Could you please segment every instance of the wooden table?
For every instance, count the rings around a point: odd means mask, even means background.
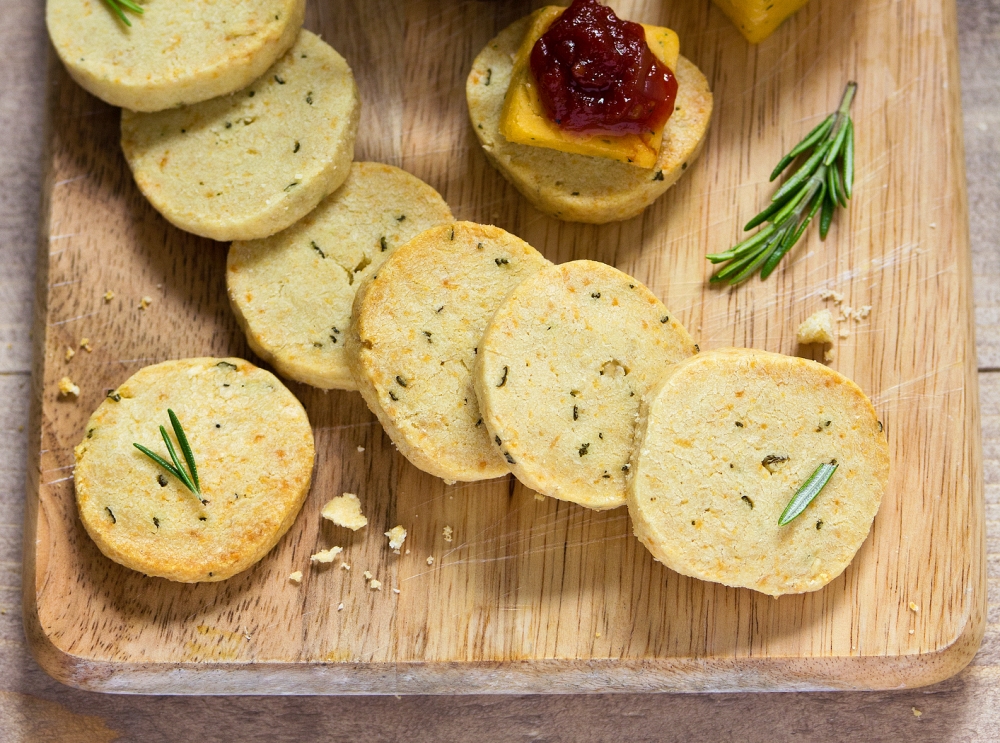
[[[1000,519],[998,515],[1000,472],[993,454],[1000,439],[1000,333],[995,320],[1000,300],[989,279],[1000,277],[1000,257],[987,236],[1000,221],[995,209],[1000,200],[1000,87],[993,78],[1000,72],[1000,0],[958,0],[964,95],[985,463],[990,589],[987,635],[981,651],[969,668],[950,681],[929,688],[897,693],[855,694],[500,697],[419,698],[168,698],[103,696],[67,689],[48,678],[34,663],[27,651],[20,622],[20,540],[23,509],[25,441],[31,359],[28,335],[31,319],[46,50],[41,4],[0,0],[6,22],[0,30],[1,119],[5,140],[0,152],[0,257],[0,442],[6,453],[0,465],[0,565],[5,579],[0,584],[0,728],[4,740],[176,740],[193,734],[198,740],[322,739],[532,739],[601,740],[624,735],[638,739],[831,740],[995,740],[1000,726],[1000,599]]]

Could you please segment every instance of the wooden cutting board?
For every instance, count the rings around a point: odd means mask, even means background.
[[[555,262],[588,257],[613,264],[647,282],[707,349],[741,344],[794,355],[796,325],[823,306],[822,290],[842,291],[845,305],[872,307],[870,318],[843,323],[832,364],[870,394],[888,433],[893,464],[890,486],[869,538],[845,573],[820,592],[778,599],[682,577],[658,565],[633,537],[626,509],[600,513],[532,494],[512,479],[450,486],[413,468],[396,452],[357,394],[289,386],[303,400],[315,430],[319,465],[311,495],[292,530],[258,566],[221,584],[183,585],[145,577],[104,559],[82,529],[73,500],[73,448],[103,395],[141,367],[170,357],[251,355],[227,305],[224,281],[226,247],[171,228],[140,196],[118,149],[118,112],[78,89],[54,60],[50,71],[48,161],[39,259],[35,373],[24,563],[25,625],[38,662],[58,680],[91,690],[152,693],[437,693],[882,688],[928,684],[957,672],[976,652],[985,622],[984,510],[954,3],[949,0],[814,0],[761,46],[751,47],[707,0],[613,2],[624,17],[675,28],[685,54],[706,72],[715,94],[715,117],[703,153],[679,184],[637,219],[601,227],[561,223],[535,212],[486,162],[468,125],[463,85],[473,56],[495,33],[539,3],[454,0],[330,0],[310,5],[307,23],[349,58],[365,104],[356,158],[396,163],[437,187],[459,218],[498,224],[530,242]],[[766,176],[781,154],[834,107],[848,79],[861,83],[854,110],[858,139],[856,197],[822,244],[814,229],[771,278],[734,289],[709,287],[705,253],[729,246],[772,191]],[[323,502],[346,491],[359,493],[370,524],[349,536],[318,517]],[[352,569],[309,568],[309,554],[337,544]],[[382,533],[397,523],[410,531],[403,555],[393,556]],[[58,399],[57,382],[67,374],[83,388],[77,401]],[[382,592],[365,587],[365,570],[383,582]],[[286,579],[296,569],[307,574],[300,587]]]

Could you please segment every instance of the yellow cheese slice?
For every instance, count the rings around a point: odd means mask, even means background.
[[[535,12],[533,20],[517,54],[500,121],[500,131],[509,142],[548,148],[570,153],[607,158],[636,165],[643,168],[653,168],[657,162],[662,137],[663,125],[642,134],[610,135],[589,135],[566,131],[549,119],[539,96],[529,63],[531,51],[538,40],[566,8],[547,5]],[[675,32],[666,28],[643,24],[647,43],[654,55],[670,69],[674,71],[679,55],[679,39]]]
[[[807,0],[714,0],[715,4],[731,19],[750,43],[758,43],[766,38],[789,16],[806,4]]]

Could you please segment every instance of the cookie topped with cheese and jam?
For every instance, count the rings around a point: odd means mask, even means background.
[[[705,137],[712,110],[712,97],[705,76],[679,52],[679,40],[673,30],[627,22],[593,0],[578,0],[569,8],[545,7],[507,27],[485,47],[475,59],[465,87],[472,125],[488,159],[538,209],[562,220],[598,223],[622,220],[637,215],[676,182],[696,158]]]

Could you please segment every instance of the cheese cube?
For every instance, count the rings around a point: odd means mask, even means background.
[[[783,21],[808,2],[808,0],[714,0],[715,4],[728,16],[750,43],[759,43],[769,36]]]
[[[590,135],[564,130],[548,118],[538,92],[530,67],[530,54],[535,44],[566,8],[548,6],[537,10],[516,57],[500,121],[500,131],[508,141],[531,146],[544,147],[570,153],[607,158],[629,163],[644,168],[653,168],[657,162],[662,137],[663,127],[638,135]],[[654,55],[673,71],[679,55],[679,40],[677,34],[669,28],[643,25],[647,43]]]

